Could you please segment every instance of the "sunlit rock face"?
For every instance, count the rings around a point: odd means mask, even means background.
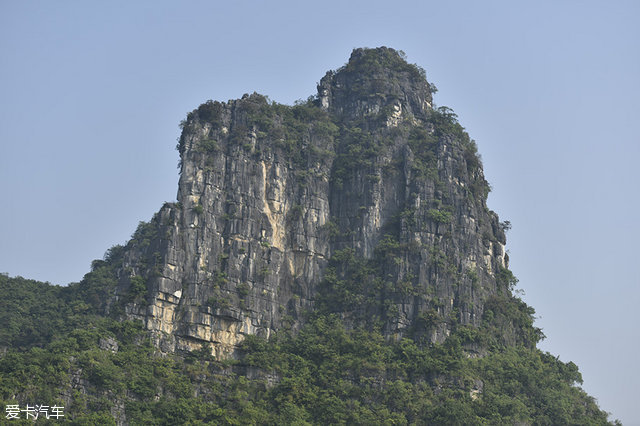
[[[205,342],[218,357],[231,356],[246,334],[268,335],[283,328],[298,330],[307,313],[319,308],[331,310],[326,273],[347,279],[348,268],[338,262],[347,253],[372,265],[373,274],[359,276],[366,299],[351,306],[334,308],[352,326],[373,317],[390,340],[410,333],[434,342],[444,340],[455,323],[479,326],[486,300],[500,290],[498,274],[505,265],[504,233],[496,215],[485,207],[488,189],[474,145],[449,113],[432,109],[431,87],[421,69],[406,62],[401,54],[390,48],[355,49],[345,67],[327,73],[318,85],[318,96],[293,107],[275,104],[257,93],[227,102],[206,102],[187,116],[178,147],[181,166],[177,203],[168,203],[134,237],[118,270],[118,286],[108,306],[121,305],[123,317],[142,320],[162,351],[198,350]],[[142,282],[147,290],[133,294],[134,284]]]

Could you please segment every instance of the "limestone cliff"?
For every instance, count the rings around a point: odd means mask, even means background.
[[[229,355],[246,334],[268,335],[282,328],[299,328],[308,312],[319,309],[340,313],[347,324],[377,324],[389,339],[412,333],[434,342],[444,340],[454,324],[479,326],[496,297],[507,292],[513,279],[507,269],[504,228],[486,205],[488,188],[475,147],[450,110],[433,108],[432,89],[421,68],[407,63],[401,54],[389,48],[355,49],[346,65],[325,75],[318,85],[318,95],[294,106],[279,105],[256,93],[226,103],[209,101],[187,115],[178,147],[181,160],[177,203],[165,204],[149,224],[142,224],[128,245],[117,269],[117,283],[105,309],[131,319],[141,319],[163,351],[192,350],[209,341],[218,356]],[[502,336],[506,342],[522,338],[513,324],[504,323]]]

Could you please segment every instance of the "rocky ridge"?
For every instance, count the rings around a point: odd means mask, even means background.
[[[508,269],[504,225],[485,204],[489,189],[476,148],[448,108],[433,108],[432,91],[423,70],[406,62],[402,54],[390,48],[355,49],[346,65],[322,77],[316,96],[293,106],[279,105],[256,93],[226,102],[209,101],[187,115],[178,145],[181,161],[177,203],[166,203],[150,223],[141,225],[117,265],[117,282],[103,308],[128,319],[142,320],[162,352],[194,350],[208,343],[217,357],[231,356],[245,335],[269,336],[280,329],[299,329],[308,313],[319,309],[340,314],[347,324],[380,327],[389,340],[409,335],[432,342],[442,342],[456,325],[480,326],[500,295],[508,294],[514,280]],[[533,337],[520,335],[517,325],[492,313],[488,321],[500,322],[501,339],[508,343]]]

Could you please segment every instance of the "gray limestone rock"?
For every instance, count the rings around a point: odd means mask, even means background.
[[[134,237],[118,270],[118,285],[108,304],[112,309],[121,304],[124,317],[142,320],[163,352],[197,349],[208,343],[217,356],[232,356],[236,346],[248,333],[266,336],[284,327],[296,330],[323,297],[323,280],[333,255],[348,249],[358,258],[371,263],[384,282],[384,294],[374,294],[373,277],[363,278],[363,289],[380,304],[353,306],[342,312],[347,323],[367,315],[381,318],[387,338],[398,338],[409,332],[434,342],[447,338],[454,323],[476,326],[481,322],[485,302],[500,291],[501,282],[497,275],[505,265],[505,237],[496,215],[485,206],[488,189],[474,145],[449,111],[432,108],[431,88],[420,68],[409,64],[394,49],[355,49],[347,65],[322,77],[316,99],[292,107],[274,104],[257,93],[224,103],[209,101],[187,115],[179,145],[181,168],[177,203],[167,204]]]

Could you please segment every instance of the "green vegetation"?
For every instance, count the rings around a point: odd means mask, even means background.
[[[265,392],[263,398],[275,423],[283,420],[292,411],[296,413],[297,419],[317,424],[511,424],[524,421],[536,424],[606,424],[606,414],[598,410],[593,400],[575,385],[583,381],[574,363],[565,364],[548,354],[521,346],[507,348],[478,359],[466,357],[463,346],[473,334],[469,328],[461,328],[442,344],[422,347],[408,338],[389,344],[379,332],[362,329],[346,330],[337,315],[318,315],[297,335],[279,335],[268,342],[256,337],[248,338],[242,346],[246,354],[242,362],[280,375],[279,383]]]
[[[211,123],[215,130],[222,127],[222,115],[225,105],[217,101],[210,100],[199,106],[199,108],[189,113],[186,119],[180,123],[181,128],[185,128],[188,124],[190,122],[196,119],[196,118],[205,122]],[[186,148],[185,145],[184,133],[180,138],[176,147],[182,156]],[[206,148],[213,148],[216,146],[202,146],[203,151],[210,151]]]
[[[283,154],[295,165],[304,168],[329,159],[332,155],[333,139],[337,135],[338,129],[327,112],[318,107],[312,98],[305,101],[299,101],[293,107],[272,102],[263,96],[255,93],[238,101],[246,117],[244,124],[236,127],[229,136],[237,145],[246,146],[248,136],[253,132],[260,143],[262,149],[267,148],[274,149]]]
[[[220,149],[219,145],[217,141],[212,139],[202,139],[204,140],[200,140],[197,149],[201,152],[209,154],[217,153]]]
[[[248,283],[244,282],[243,282],[239,284],[238,285],[236,289],[240,298],[245,298],[250,292],[250,287]]]
[[[351,123],[347,124],[343,124],[340,131],[340,144],[333,165],[331,177],[333,184],[338,188],[342,188],[343,183],[354,177],[355,173],[370,173],[374,172],[374,168],[378,157],[382,155],[392,140],[386,135],[377,134],[357,126],[357,124]]]
[[[431,111],[429,122],[433,127],[433,132],[432,136],[440,140],[449,140],[452,138],[459,144],[462,150],[462,154],[466,164],[466,170],[457,170],[468,175],[470,186],[469,191],[469,195],[475,199],[485,202],[491,188],[482,175],[481,171],[482,167],[482,163],[477,150],[477,146],[457,120],[457,116],[450,108],[443,106]]]
[[[395,342],[386,340],[377,327],[346,329],[339,314],[315,313],[297,335],[284,331],[267,340],[249,335],[242,345],[240,361],[220,362],[211,357],[208,345],[183,357],[158,354],[140,324],[93,315],[80,307],[82,303],[63,288],[20,278],[0,277],[0,288],[5,296],[0,312],[8,327],[2,330],[2,345],[9,348],[0,358],[0,402],[4,405],[38,401],[65,406],[65,422],[73,424],[113,424],[112,409],[116,400],[124,402],[124,413],[131,424],[400,424],[510,424],[521,422],[536,424],[607,424],[605,413],[577,386],[582,380],[575,364],[563,362],[526,344],[502,345],[482,358],[468,358],[464,348],[471,342],[478,341],[481,331],[460,325],[444,343],[427,345],[405,338]],[[489,309],[496,315],[511,315],[507,312],[497,312],[506,300],[497,300]],[[39,317],[15,314],[37,308]],[[250,380],[244,375],[248,368],[257,369]],[[79,379],[84,383],[81,388],[71,386]],[[353,256],[345,252],[340,256],[349,259]],[[66,403],[61,397],[62,393],[69,395]]]
[[[145,294],[147,289],[145,281],[143,277],[139,276],[133,276],[135,277],[131,277],[131,285],[130,292],[133,296],[134,297]]]
[[[393,81],[387,83],[384,78],[366,79],[359,76],[366,76],[370,77],[377,76],[389,77],[390,71],[400,76],[405,75],[409,78],[417,81],[426,79],[426,73],[420,66],[413,64],[409,64],[406,60],[404,52],[384,47],[374,49],[358,49],[354,50],[350,61],[343,67],[336,71],[344,74],[348,77],[355,76],[351,89],[355,93],[365,95],[381,93],[385,92],[383,85],[393,83]]]
[[[451,214],[449,211],[443,210],[433,209],[431,209],[427,211],[427,215],[432,221],[443,224],[448,223],[451,221]]]
[[[200,204],[196,204],[193,208],[192,210],[197,214],[202,214],[204,211],[204,207]]]
[[[209,101],[190,113],[181,125],[185,129],[197,123],[208,125],[210,132],[195,143],[195,151],[205,155],[205,165],[212,168],[214,156],[228,149],[241,148],[258,156],[265,154],[265,150],[270,150],[286,158],[302,169],[313,166],[332,158],[333,152],[333,139],[338,135],[338,128],[328,113],[320,108],[313,98],[297,102],[293,107],[273,102],[263,95],[255,93],[244,96],[235,102],[237,120],[227,135],[227,130],[221,131],[224,126],[225,104]],[[185,131],[176,147],[182,156],[186,148]]]
[[[438,174],[436,157],[438,144],[438,137],[433,133],[429,133],[425,128],[415,126],[411,128],[408,139],[408,144],[415,156],[412,171],[420,178],[426,180],[439,180]]]

